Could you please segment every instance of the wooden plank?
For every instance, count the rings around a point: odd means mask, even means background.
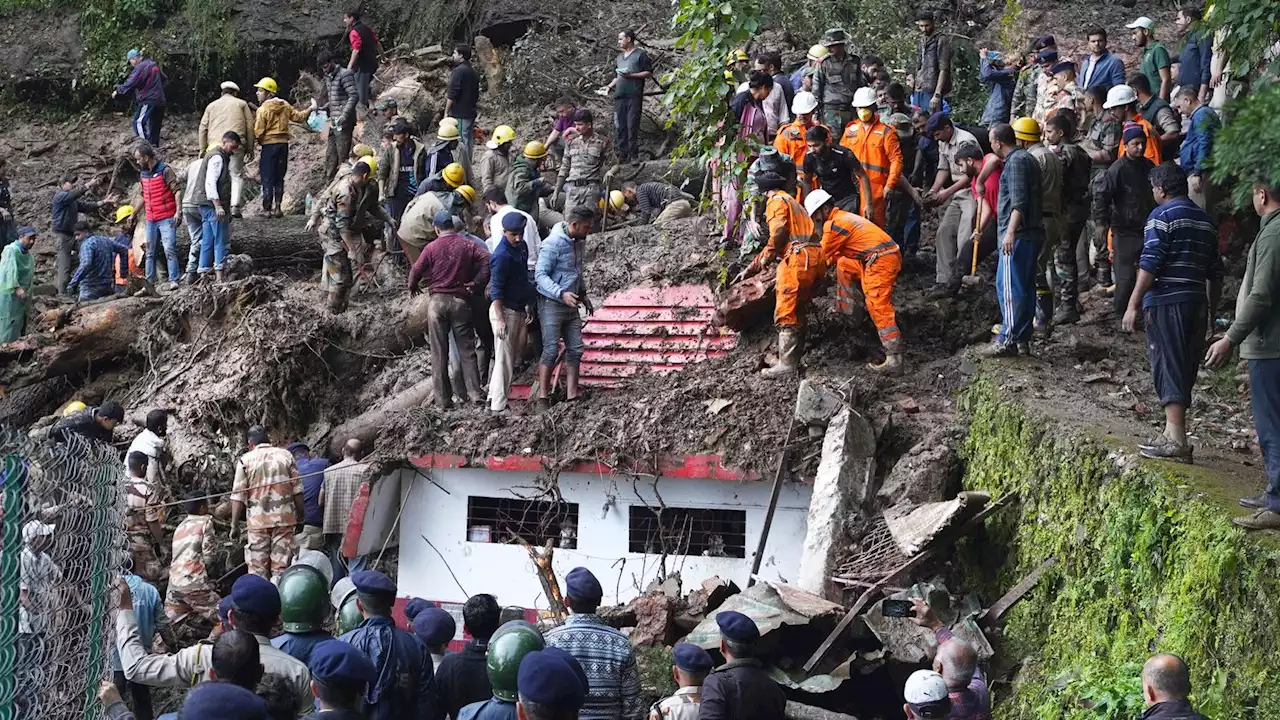
[[[754,583],[759,570],[779,498],[783,474],[789,449],[795,434],[797,423],[792,420],[789,424],[788,434],[780,451],[774,475],[770,498],[756,551],[753,560],[747,587],[751,587]]]
[[[978,622],[983,628],[990,628],[999,624],[1010,609],[1026,596],[1052,567],[1058,562],[1056,556],[1051,556],[1031,572],[1021,581],[999,599],[989,608],[979,615]]]

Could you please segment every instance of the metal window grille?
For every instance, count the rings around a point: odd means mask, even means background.
[[[629,552],[641,553],[741,558],[746,558],[746,512],[738,510],[665,507],[656,511],[648,507],[632,506],[629,510]]]
[[[468,541],[503,544],[513,542],[513,538],[519,537],[536,546],[544,545],[547,540],[555,539],[557,547],[569,549],[576,548],[579,507],[577,503],[475,496],[469,496],[468,501],[467,523]]]
[[[101,706],[95,697],[99,681],[110,676],[109,662],[114,642],[111,611],[115,604],[111,583],[127,554],[123,528],[123,502],[118,487],[123,477],[123,465],[114,450],[73,435],[63,442],[33,440],[21,432],[0,427],[0,575],[0,720],[39,718],[93,719],[101,716]]]

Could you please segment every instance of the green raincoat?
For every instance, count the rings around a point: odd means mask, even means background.
[[[19,339],[24,333],[28,298],[20,299],[15,293],[16,289],[21,288],[29,294],[33,282],[34,258],[32,253],[23,249],[19,242],[12,242],[5,246],[0,257],[0,343],[10,342]]]

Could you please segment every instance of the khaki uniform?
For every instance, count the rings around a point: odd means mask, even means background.
[[[253,152],[255,141],[255,118],[246,101],[230,94],[225,94],[206,106],[199,128],[199,147],[202,151],[212,143],[220,142],[224,134],[229,131],[235,131],[241,139],[241,144],[235,153],[230,157],[231,189],[231,203],[233,207],[239,208],[243,206],[243,178],[246,158]]]
[[[132,478],[125,488],[125,529],[132,561],[133,573],[150,583],[156,583],[161,577],[163,570],[156,553],[149,527],[150,523],[161,521],[160,512],[150,486],[146,481]]]
[[[509,153],[503,153],[495,149],[489,149],[481,160],[477,167],[481,194],[493,188],[501,188],[505,190],[509,178],[511,161]]]
[[[356,187],[349,176],[329,186],[324,199],[323,219],[319,228],[324,254],[321,281],[321,294],[332,312],[343,312],[353,279],[353,265],[355,277],[363,277],[367,265],[369,245],[367,238],[368,232],[373,230],[369,221],[372,216],[390,224],[390,219],[378,201],[378,186],[371,180],[361,187]]]
[[[600,198],[610,142],[608,138],[596,131],[589,137],[577,136],[568,143],[558,177],[558,184],[564,189],[565,197],[564,209],[566,216],[574,207],[583,206],[596,210]]]
[[[116,615],[115,623],[117,648],[125,677],[132,682],[153,687],[190,687],[211,679],[209,672],[212,665],[213,643],[201,642],[172,654],[164,655],[148,653],[141,643],[135,616],[133,610],[121,610]],[[271,645],[269,639],[261,635],[254,635],[259,643],[260,661],[266,674],[284,678],[297,695],[299,713],[311,712],[314,699],[310,689],[311,675],[305,664]]]
[[[212,623],[217,624],[217,606],[221,599],[208,578],[207,569],[216,554],[213,518],[208,515],[186,517],[177,527],[174,534],[171,563],[169,569],[169,581],[165,601],[166,614],[171,623],[177,623],[191,613],[195,613]]]
[[[412,267],[427,243],[435,237],[433,219],[436,212],[447,208],[437,192],[426,192],[412,200],[401,217],[397,233],[408,264]]]
[[[293,531],[299,519],[296,515],[294,497],[303,493],[303,486],[292,453],[268,444],[261,444],[244,454],[237,464],[231,500],[245,504],[247,509],[246,532],[246,561],[249,572],[270,580],[282,573],[292,562],[294,551]]]
[[[688,686],[679,688],[673,695],[658,702],[651,707],[649,715],[649,720],[697,720],[701,701],[701,686]]]

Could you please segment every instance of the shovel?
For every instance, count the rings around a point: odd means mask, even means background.
[[[974,229],[971,235],[971,239],[973,247],[971,262],[971,272],[960,279],[963,286],[970,287],[977,287],[983,284],[983,278],[977,274],[977,268],[980,242],[981,238],[977,233],[981,219],[981,207],[979,206],[974,219]]]

